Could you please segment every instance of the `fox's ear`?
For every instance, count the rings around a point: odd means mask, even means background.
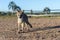
[[[17,10],[17,12],[21,12],[21,10]]]

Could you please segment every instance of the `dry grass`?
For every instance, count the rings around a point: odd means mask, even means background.
[[[3,16],[5,17],[0,17],[0,40],[60,40],[60,18],[50,17],[52,18],[47,18],[41,17],[43,18],[39,17],[41,18],[29,18],[29,22],[32,24],[33,28],[32,29],[31,28],[29,32],[17,34],[17,18],[15,17],[9,17]],[[26,26],[26,27],[30,28],[27,26]]]

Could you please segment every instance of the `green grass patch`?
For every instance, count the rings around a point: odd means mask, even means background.
[[[31,16],[31,18],[60,18],[60,16]]]

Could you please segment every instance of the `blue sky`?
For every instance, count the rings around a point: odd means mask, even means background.
[[[60,0],[0,0],[0,11],[8,11],[9,9],[8,10],[8,5],[10,1],[14,1],[17,5],[21,7],[22,10],[32,10],[30,9],[35,10],[42,10],[46,7],[49,7],[51,9],[60,9]]]

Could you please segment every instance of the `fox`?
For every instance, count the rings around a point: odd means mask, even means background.
[[[18,23],[18,34],[21,30],[23,33],[23,27],[25,27],[25,23],[30,26],[31,29],[32,27],[33,26],[29,23],[28,18],[28,17],[23,11],[20,10],[18,11],[17,12]]]

